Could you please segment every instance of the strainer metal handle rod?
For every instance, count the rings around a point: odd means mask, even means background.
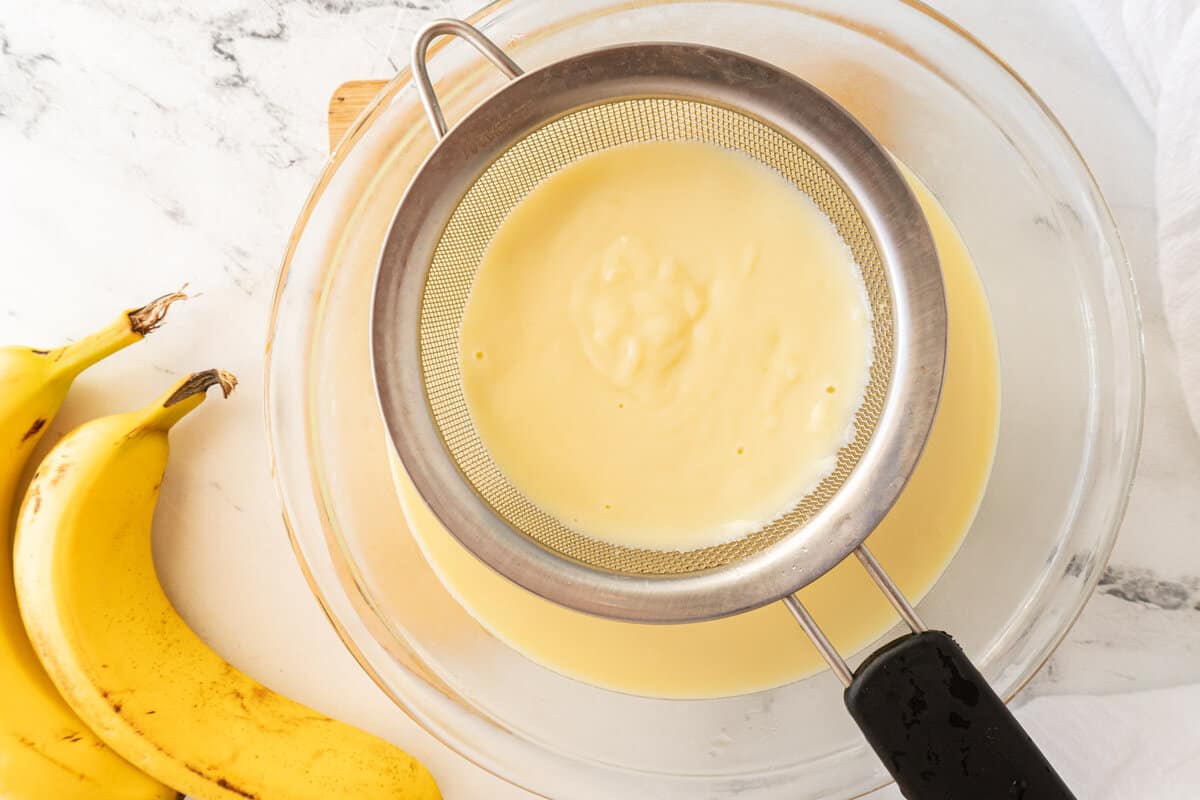
[[[428,72],[427,53],[433,41],[442,36],[456,36],[468,42],[511,80],[523,74],[522,68],[503,50],[471,25],[457,19],[439,19],[423,28],[413,42],[411,62],[414,82],[427,116],[439,139],[447,134],[448,126],[438,100]]]
[[[861,544],[854,553],[912,631],[874,651],[858,669],[853,671],[795,594],[783,601],[843,685],[846,707],[907,798],[914,800],[969,797],[973,800],[1010,800],[1014,797],[1031,797],[1040,800],[1075,800],[1072,793],[1002,701],[952,638],[944,632],[927,630],[909,602],[867,548]]]
[[[921,633],[927,629],[911,604],[883,569],[864,543],[855,548],[854,553],[875,583],[883,592],[893,607],[913,633]]]
[[[825,661],[844,686],[848,687],[852,683],[853,674],[848,664],[825,634],[816,621],[795,595],[789,595],[782,600],[784,604],[792,614],[818,650]]]
[[[795,595],[789,595],[782,601],[817,648],[822,657],[844,686],[851,686],[853,673],[846,662],[815,620]],[[866,546],[862,544],[853,551],[872,579],[882,591],[897,612],[913,633],[924,633],[927,628],[907,599]]]

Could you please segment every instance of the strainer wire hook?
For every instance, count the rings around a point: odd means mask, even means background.
[[[447,134],[448,126],[438,100],[428,72],[427,55],[432,42],[443,35],[459,36],[470,44],[511,80],[523,74],[522,68],[503,50],[472,26],[460,20],[452,19],[439,19],[425,26],[414,40],[411,63],[414,83],[430,123],[439,139]]]

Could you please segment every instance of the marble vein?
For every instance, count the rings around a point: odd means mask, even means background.
[[[341,15],[355,14],[364,10],[379,8],[399,8],[414,11],[429,11],[432,7],[427,4],[420,4],[408,1],[402,2],[396,2],[396,0],[299,0],[305,5],[326,12]]]
[[[1189,609],[1195,611],[1200,610],[1200,578],[1191,576],[1176,580],[1165,580],[1150,570],[1137,568],[1110,567],[1105,572],[1099,583],[1098,593],[1130,602],[1140,603],[1166,610]]]
[[[20,49],[11,42],[5,26],[0,23],[0,61],[4,66],[4,72],[0,74],[0,118],[8,117],[16,121],[26,136],[32,135],[39,121],[50,105],[51,96],[42,72],[48,65],[59,65],[59,60],[49,52],[27,51]]]

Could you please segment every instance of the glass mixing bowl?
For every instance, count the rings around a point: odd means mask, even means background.
[[[839,99],[927,184],[953,218],[974,257],[993,310],[1001,362],[1002,410],[995,466],[977,518],[948,570],[919,605],[925,620],[955,635],[1001,695],[1012,698],[1062,639],[1097,581],[1113,543],[1135,464],[1143,399],[1140,339],[1132,281],[1112,219],[1082,159],[1051,114],[1018,76],[967,34],[918,3],[893,0],[584,1],[513,0],[492,5],[472,20],[528,69],[600,45],[643,40],[697,41],[742,51],[790,69]],[[276,475],[297,556],[311,585],[350,651],[391,698],[430,732],[465,757],[512,783],[551,797],[852,797],[882,785],[888,777],[842,708],[839,684],[828,672],[765,692],[711,700],[664,700],[618,694],[569,679],[529,661],[489,635],[456,604],[427,566],[407,531],[390,479],[386,439],[370,372],[368,319],[375,264],[391,215],[412,174],[434,143],[406,70],[394,79],[336,149],[300,218],[279,280],[268,352],[267,407]],[[441,44],[430,59],[446,114],[452,122],[500,85],[503,79],[464,43]]]

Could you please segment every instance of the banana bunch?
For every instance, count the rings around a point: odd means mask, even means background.
[[[135,800],[177,797],[176,792],[138,770],[105,745],[62,699],[35,655],[21,623],[12,578],[11,520],[17,484],[24,466],[59,409],[74,379],[87,367],[144,337],[161,323],[170,305],[184,296],[178,292],[158,299],[143,307],[125,312],[113,323],[72,345],[53,350],[40,350],[23,347],[0,347],[0,490],[0,524],[4,533],[0,553],[0,796],[6,800]]]
[[[440,793],[426,768],[394,746],[274,693],[229,665],[188,628],[162,591],[152,560],[151,524],[168,457],[168,430],[202,403],[208,390],[218,385],[227,396],[237,382],[229,373],[213,370],[190,375],[145,409],[90,421],[62,439],[36,471],[18,515],[11,574],[7,548],[0,548],[4,578],[0,613],[0,800],[53,800],[171,798],[185,793],[202,800],[297,800],[347,798],[358,800],[438,800]],[[0,432],[17,446],[10,463],[0,465],[0,478],[13,483],[73,378],[83,368],[155,327],[175,295],[124,316],[125,321],[60,351],[0,351],[0,382],[23,389],[0,396]]]

